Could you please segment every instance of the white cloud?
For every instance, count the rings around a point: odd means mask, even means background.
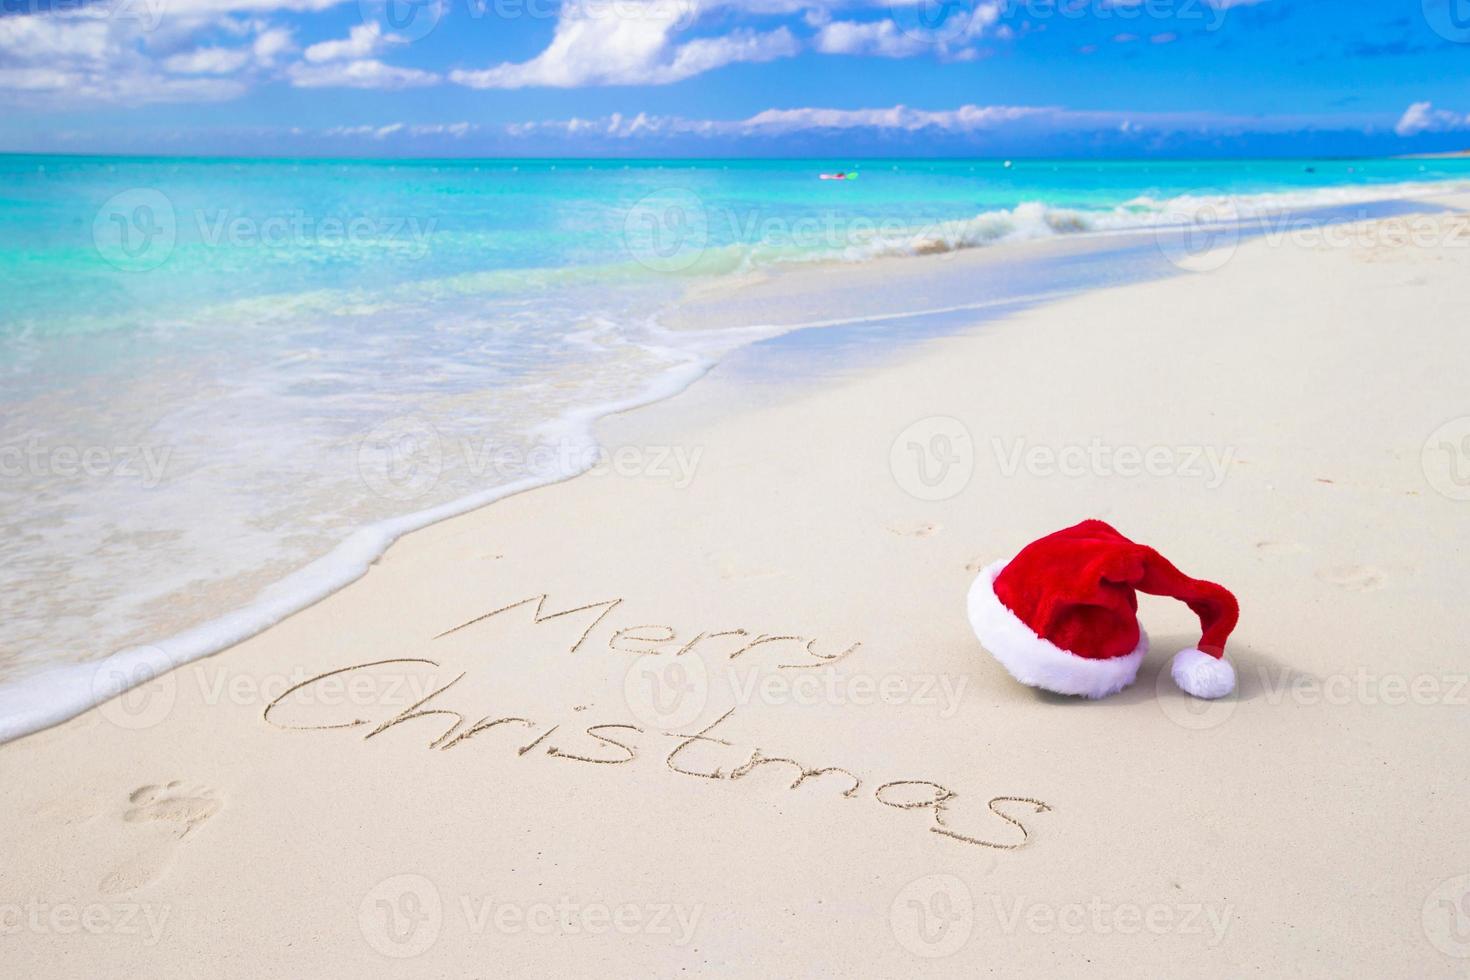
[[[1470,128],[1470,116],[1462,115],[1448,110],[1434,109],[1430,101],[1412,103],[1402,115],[1395,127],[1395,131],[1399,136],[1406,137],[1426,132],[1439,132]]]
[[[447,77],[440,72],[390,65],[379,59],[386,48],[407,41],[370,21],[351,28],[346,35],[306,45],[299,63],[287,65],[287,54],[299,50],[291,29],[271,15],[316,12],[350,4],[350,0],[103,0],[85,5],[59,1],[48,11],[0,17],[0,89],[47,93],[47,102],[141,102],[231,98],[266,78],[283,78],[296,87],[401,88],[437,84]],[[935,6],[935,0],[563,0],[550,44],[529,60],[448,72],[449,81],[483,89],[669,84],[733,64],[767,62],[796,55],[807,42],[820,53],[898,58],[930,53],[947,60],[971,59],[982,53],[972,42],[983,36],[1003,39],[1006,29],[998,22],[1005,0]],[[1204,0],[1212,9],[1225,10],[1267,0]],[[787,18],[790,26],[747,22],[752,17]],[[935,25],[928,22],[933,10],[952,11]],[[1102,0],[1126,7],[1146,0]]]
[[[508,89],[532,86],[560,87],[667,84],[731,64],[769,61],[798,54],[802,45],[786,25],[764,31],[741,27],[718,36],[695,37],[681,42],[679,36],[701,21],[716,21],[716,16],[800,16],[808,27],[815,28],[814,47],[821,53],[907,57],[929,52],[950,59],[975,57],[969,44],[998,22],[1004,0],[986,0],[972,7],[954,6],[954,12],[934,26],[924,20],[932,0],[619,0],[615,3],[589,1],[563,4],[550,44],[536,56],[524,62],[508,62],[481,69],[462,69],[449,72],[450,80],[473,88]],[[852,11],[875,9],[888,15],[871,21],[833,20],[834,10]]]
[[[278,55],[294,48],[291,30],[267,26],[267,22],[256,20],[246,22],[226,21],[219,26],[237,36],[255,35],[248,45],[239,47],[205,46],[163,58],[162,65],[169,73],[190,75],[231,75],[250,67],[270,68]]]
[[[961,132],[985,129],[1004,123],[1051,113],[1059,110],[1034,107],[965,105],[955,109],[934,111],[914,109],[900,105],[894,107],[850,110],[811,108],[766,110],[746,120],[744,125],[751,129],[780,130],[872,128],[876,129],[914,131],[931,128]]]
[[[833,131],[902,135],[924,132],[960,136],[1005,131],[1060,133],[1117,132],[1142,140],[1172,133],[1259,131],[1290,131],[1305,123],[1300,117],[1240,117],[1209,114],[1074,110],[1051,106],[965,105],[950,109],[930,110],[901,106],[854,109],[812,107],[769,109],[740,120],[714,120],[640,114],[631,117],[617,114],[597,119],[578,118],[517,123],[504,127],[511,137],[546,135],[622,140],[635,138],[685,136],[742,138]]]
[[[947,110],[922,110],[901,106],[852,110],[820,108],[769,109],[742,120],[700,120],[674,116],[650,116],[641,112],[632,118],[617,113],[595,120],[577,118],[513,124],[505,128],[511,136],[526,136],[541,132],[569,135],[603,136],[621,139],[655,135],[689,134],[716,136],[776,135],[809,130],[846,130],[867,129],[876,131],[913,132],[929,129],[958,133],[983,131],[1030,119],[1070,120],[1096,122],[1102,114],[1073,113],[1050,107],[994,106],[967,105]]]
[[[415,124],[410,127],[410,131],[415,135],[445,135],[460,138],[479,127],[475,124],[462,121],[448,124]]]
[[[273,64],[276,57],[294,48],[293,34],[290,30],[282,28],[268,28],[260,31],[252,45],[252,50],[257,60],[264,65]]]
[[[861,55],[874,55],[886,57],[906,57],[934,50],[934,45],[916,37],[902,33],[892,20],[882,20],[873,22],[831,21],[821,28],[815,40],[815,50],[828,54]]]
[[[366,125],[333,127],[323,131],[323,135],[339,137],[358,137],[382,140],[401,133],[417,136],[446,136],[460,138],[479,128],[477,124],[462,121],[448,124],[410,124],[398,122],[378,126]]]
[[[157,63],[146,48],[146,23],[121,17],[105,7],[93,6],[0,18],[0,88],[37,94],[55,102],[105,102],[131,104],[170,101],[220,100],[237,96],[246,88],[240,80],[211,77],[229,64],[234,71],[250,60],[229,48],[201,49],[177,56],[176,66],[188,77],[177,77],[167,72],[167,63]]]
[[[0,87],[21,91],[52,91],[62,89],[76,77],[72,73],[56,69],[44,68],[0,68]]]
[[[375,54],[388,44],[407,43],[407,39],[394,35],[384,35],[375,21],[351,27],[346,38],[321,42],[308,46],[304,52],[304,59],[313,63],[350,59],[363,59]]]
[[[221,75],[233,73],[251,61],[253,56],[251,50],[216,47],[205,47],[166,58],[162,64],[168,71],[181,74],[202,75]]]
[[[116,47],[114,26],[103,17],[80,11],[64,15],[31,14],[0,17],[0,53],[7,62],[49,62],[74,59],[96,62],[104,60]]]
[[[228,13],[319,12],[341,5],[348,0],[118,0],[114,5],[120,11],[125,12],[134,8],[153,7],[158,9],[163,18],[183,17],[208,20]]]
[[[630,118],[618,112],[600,119],[572,119],[516,123],[506,126],[504,131],[513,136],[528,136],[542,131],[564,135],[606,136],[620,139],[647,135],[693,133],[709,135],[734,131],[744,123],[731,121],[692,120],[670,116],[652,116],[641,112]]]
[[[657,83],[679,80],[729,64],[743,62],[764,62],[794,55],[798,52],[799,46],[789,30],[783,27],[769,32],[736,31],[722,37],[700,38],[689,41],[675,50],[672,62],[666,69],[655,69],[651,74],[650,82]]]
[[[287,72],[292,85],[300,88],[341,87],[372,89],[397,89],[435,84],[441,79],[438,74],[417,69],[392,66],[373,59],[358,60],[312,65],[300,63],[291,66]]]
[[[620,4],[570,4],[563,8],[549,46],[530,61],[502,64],[480,70],[457,70],[450,73],[450,80],[473,88],[570,87],[586,85],[667,84],[732,63],[767,61],[796,54],[800,45],[785,26],[764,33],[741,28],[719,37],[701,37],[678,45],[673,36],[688,26],[695,6],[673,0],[625,0]],[[711,0],[704,9],[718,5],[718,0]]]
[[[921,0],[914,4],[894,3],[890,6],[891,17],[872,21],[834,20],[824,24],[815,38],[815,49],[827,54],[861,55],[901,58],[930,53],[952,58],[973,57],[967,44],[978,38],[997,23],[1002,12],[1001,0],[993,0],[968,7],[957,5],[942,19],[930,23],[928,5]]]

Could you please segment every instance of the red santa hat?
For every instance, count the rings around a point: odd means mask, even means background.
[[[1137,591],[1179,599],[1200,617],[1203,634],[1197,646],[1182,650],[1174,657],[1170,671],[1176,684],[1192,696],[1209,699],[1222,697],[1234,691],[1235,671],[1224,658],[1224,645],[1238,618],[1238,600],[1222,586],[1186,576],[1154,550],[1131,541],[1103,521],[1089,520],[1033,541],[1011,560],[986,566],[969,590],[968,611],[973,630],[987,650],[1021,683],[1063,694],[1102,698],[1131,684],[1148,649],[1148,639],[1137,618]]]

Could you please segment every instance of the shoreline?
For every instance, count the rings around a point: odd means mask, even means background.
[[[580,447],[589,458],[599,449],[596,429],[609,418],[674,399],[724,360],[748,346],[811,330],[840,330],[887,323],[934,324],[925,335],[939,336],[1032,306],[1057,302],[1091,289],[1116,288],[1119,271],[1109,268],[1113,283],[1099,279],[1048,291],[1040,280],[1035,293],[974,301],[975,283],[965,280],[951,304],[915,310],[894,308],[862,314],[863,304],[879,305],[916,292],[940,296],[962,280],[991,269],[998,284],[1031,262],[1045,274],[1050,262],[1084,258],[1104,266],[1121,264],[1128,254],[1141,252],[1151,268],[1137,262],[1121,277],[1125,283],[1190,272],[1191,253],[1175,254],[1157,230],[1121,229],[1014,242],[1003,248],[968,248],[935,254],[881,256],[861,262],[786,263],[760,272],[755,280],[720,280],[691,288],[659,332],[671,336],[721,325],[725,342],[713,351],[668,347],[665,352],[684,364],[669,367],[634,397],[612,403],[587,405],[543,427],[565,446]],[[154,642],[131,646],[98,660],[63,664],[30,672],[0,686],[0,744],[64,721],[171,669],[217,654],[324,600],[357,580],[402,536],[518,494],[575,478],[591,466],[573,466],[535,474],[358,529],[328,552],[268,586],[247,603]],[[1358,201],[1306,215],[1330,227],[1334,210],[1341,210],[1343,225],[1359,224],[1346,209],[1405,209],[1405,215],[1425,215],[1419,208],[1457,197],[1449,189],[1419,197]],[[1230,231],[1231,248],[1271,231],[1268,227]],[[1274,221],[1302,220],[1291,212],[1279,212]],[[893,345],[908,342],[891,336]]]
[[[1464,675],[1463,555],[1446,544],[1466,505],[1424,452],[1466,410],[1460,376],[1470,343],[1459,327],[1467,198],[1429,219],[1433,244],[1369,232],[1336,245],[1248,239],[1211,270],[1091,291],[961,330],[829,364],[818,384],[781,385],[782,371],[826,358],[789,334],[744,347],[678,396],[596,423],[605,446],[680,449],[699,462],[687,485],[651,474],[582,476],[509,497],[405,535],[353,583],[230,649],[49,729],[0,746],[1,809],[18,832],[6,865],[11,892],[51,907],[134,909],[156,932],[25,930],[13,950],[20,971],[187,975],[191,963],[233,961],[256,975],[587,971],[722,970],[972,976],[981,962],[1029,972],[1086,967],[1106,977],[1180,968],[1211,977],[1306,962],[1316,974],[1453,975],[1435,896],[1470,868],[1457,816],[1470,799],[1470,778],[1443,758],[1467,717],[1449,682]],[[1168,684],[1167,657],[1199,635],[1187,608],[1146,598],[1139,609],[1155,644],[1133,688],[1092,704],[1022,689],[974,641],[962,599],[977,570],[1047,530],[1099,517],[1240,595],[1244,615],[1229,649],[1242,681],[1237,697],[1201,705]],[[913,915],[940,898],[960,928],[926,929]],[[1168,467],[1139,470],[1149,450],[1167,450]],[[589,926],[621,908],[628,930]],[[314,903],[280,902],[283,887],[320,896]],[[400,931],[379,910],[413,908]]]

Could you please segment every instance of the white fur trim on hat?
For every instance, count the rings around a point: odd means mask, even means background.
[[[1235,688],[1236,679],[1234,669],[1228,661],[1207,654],[1196,648],[1186,648],[1177,653],[1171,662],[1171,675],[1178,687],[1194,697],[1205,699],[1217,699],[1230,694]]]
[[[994,581],[1009,562],[1002,559],[984,568],[971,587],[968,597],[968,614],[974,632],[991,655],[1017,680],[1024,684],[1063,694],[1102,698],[1121,690],[1133,682],[1148,648],[1148,637],[1140,625],[1138,645],[1130,653],[1106,659],[1089,659],[1064,650],[1040,636],[999,600],[994,591]]]

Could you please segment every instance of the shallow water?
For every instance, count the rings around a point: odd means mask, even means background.
[[[1120,164],[860,161],[857,182],[816,181],[819,162],[279,161],[0,157],[0,513],[0,678],[14,680],[60,664],[95,663],[123,647],[147,645],[137,662],[159,668],[235,641],[352,578],[395,536],[426,521],[584,468],[596,457],[588,426],[601,413],[675,392],[728,352],[806,322],[837,329],[822,348],[804,331],[779,342],[794,368],[834,356],[844,343],[866,350],[1063,293],[1170,272],[1193,228],[1136,236],[1139,229],[1254,218],[1283,207],[1336,205],[1334,220],[1370,216],[1365,202],[1470,181],[1470,163],[1442,161]],[[672,314],[689,291],[816,259],[858,263],[881,257],[1057,238],[1089,244],[956,277],[939,261],[927,286],[805,300],[804,315],[778,318],[755,306],[702,323]],[[105,695],[106,685],[74,691],[73,701]]]

